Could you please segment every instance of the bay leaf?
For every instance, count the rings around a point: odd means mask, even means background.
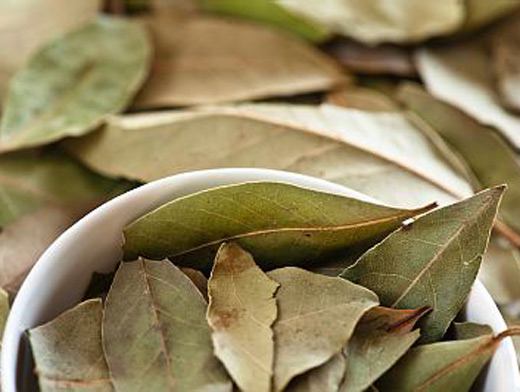
[[[0,103],[7,90],[8,82],[10,78],[29,58],[34,52],[49,41],[63,34],[76,29],[96,18],[102,0],[77,0],[73,1],[61,0],[26,0],[22,1],[12,0],[0,1]]]
[[[425,391],[434,392],[456,391],[465,392],[469,391],[471,386],[502,340],[516,331],[510,330],[495,336],[489,333],[473,338],[454,341],[447,341],[419,346],[410,350],[398,363],[377,382],[376,386],[384,391],[393,392]]]
[[[115,390],[128,392],[145,390],[156,391],[168,390],[185,391],[201,390],[222,391],[231,391],[232,386],[218,360],[214,357],[210,331],[205,315],[206,303],[201,294],[185,274],[168,261],[153,261],[140,259],[130,263],[122,263],[117,272],[106,300],[103,324],[103,345]]]
[[[517,1],[505,0],[496,0],[492,1],[484,0],[464,0],[466,8],[466,18],[462,30],[473,30],[489,23],[499,18],[509,14],[520,6],[520,5]]]
[[[425,316],[420,322],[422,342],[431,342],[440,339],[463,305],[477,275],[483,255],[486,249],[498,206],[505,187],[499,186],[482,192],[461,202],[434,211],[418,218],[413,224],[400,228],[366,253],[352,266],[346,269],[341,276],[374,291],[379,297],[382,305],[397,308],[416,308],[426,306],[432,307],[432,312]]]
[[[416,322],[431,309],[426,307],[410,310],[400,310],[382,307],[376,307],[368,311],[361,319],[354,332],[352,337],[344,349],[347,364],[344,375],[344,380],[338,392],[363,392],[368,388],[406,353],[419,337],[420,333],[418,329],[412,331]]]
[[[69,209],[79,205],[81,209],[96,202],[105,197],[116,194],[129,188],[129,184],[108,179],[93,173],[65,155],[57,152],[25,151],[0,156],[0,192],[2,196],[0,200],[0,227],[9,224],[25,214],[29,213],[46,206],[60,207],[64,209]]]
[[[324,364],[305,373],[293,379],[285,390],[289,392],[337,392],[343,379],[346,365],[345,358],[342,353],[340,353],[335,355],[328,361]]]
[[[110,378],[102,347],[101,338],[102,304],[101,299],[92,299],[84,302],[67,311],[48,323],[30,330],[29,337],[36,365],[35,371],[38,376],[41,392],[60,391],[88,391],[105,392],[114,391]]]
[[[366,0],[362,1],[350,0],[331,0],[324,2],[311,1],[307,2],[296,0],[278,0],[278,3],[297,15],[301,15],[330,28],[334,32],[353,38],[361,42],[372,45],[383,42],[405,43],[420,41],[435,36],[448,34],[454,31],[463,23],[465,15],[465,8],[463,2],[456,0],[449,0],[433,2],[419,2],[415,0],[395,0],[390,3],[383,0]]]
[[[455,340],[463,340],[470,339],[484,335],[492,335],[493,331],[491,327],[487,325],[470,322],[453,322],[454,336]]]
[[[137,98],[136,107],[146,108],[208,104],[292,95],[327,90],[333,87],[347,82],[348,78],[333,61],[313,47],[297,38],[278,30],[244,21],[206,16],[178,19],[163,17],[150,20],[150,28],[156,47],[155,57],[150,76]],[[241,76],[237,78],[237,68]],[[177,28],[172,28],[174,21]]]
[[[315,42],[321,42],[328,38],[330,34],[326,28],[307,19],[294,14],[288,11],[274,1],[266,0],[249,0],[245,8],[243,0],[201,0],[200,2],[202,9],[208,11],[226,15],[230,15],[248,19],[270,25],[289,31],[310,41]]]
[[[349,86],[344,88],[332,91],[326,95],[326,102],[335,105],[351,109],[354,109],[377,112],[396,112],[400,110],[398,104],[384,94],[376,90],[360,86]]]
[[[274,325],[275,342],[274,391],[282,391],[294,377],[329,361],[334,355],[338,354],[353,334],[355,326],[364,313],[378,304],[378,298],[372,291],[337,277],[327,277],[295,267],[286,267],[269,272],[268,276],[280,284],[276,297],[278,305],[278,317]]]
[[[480,184],[484,187],[488,187],[505,182],[508,186],[508,191],[504,196],[500,211],[500,220],[517,233],[508,236],[516,245],[520,247],[520,163],[516,155],[504,141],[490,128],[481,124],[457,109],[434,98],[418,87],[413,85],[404,85],[399,92],[399,96],[406,106],[415,113],[443,137],[466,161]]]
[[[102,124],[107,115],[118,112],[124,109],[146,76],[150,47],[144,30],[138,25],[132,22],[116,18],[100,17],[97,21],[53,41],[41,48],[11,80],[0,125],[0,148],[4,151],[45,144],[69,136],[77,136],[87,133]]]
[[[520,19],[520,14],[514,18],[502,29],[494,36],[491,47],[494,75],[502,103],[511,110],[520,111],[520,29],[519,25]]]
[[[410,123],[403,113],[371,113],[325,105],[317,107],[301,105],[257,104],[232,106],[194,111],[179,111],[116,117],[100,132],[65,144],[69,152],[93,169],[106,175],[150,181],[168,175],[193,170],[223,167],[259,167],[280,169],[315,176],[350,187],[391,205],[412,208],[434,201],[445,204],[473,194],[472,188],[465,178],[431,139]]]
[[[207,318],[212,331],[212,338],[216,355],[224,365],[240,390],[255,392],[271,392],[271,381],[273,374],[274,346],[272,325],[277,316],[277,308],[274,296],[279,284],[267,276],[255,263],[252,256],[233,243],[221,245],[218,251],[208,284],[209,302]]]
[[[410,49],[394,45],[383,45],[373,46],[365,45],[357,41],[345,39],[337,39],[325,45],[324,50],[349,70],[355,73],[393,75],[404,77],[413,77],[417,74]]]
[[[256,262],[263,267],[312,263],[346,253],[349,247],[360,246],[369,247],[400,225],[403,220],[430,209],[430,206],[415,210],[403,210],[366,202],[356,199],[275,182],[251,182],[213,188],[176,199],[151,212],[132,223],[124,231],[125,241],[124,246],[125,258],[130,261],[140,255],[155,259],[167,257],[179,264],[205,270],[210,266],[216,251],[222,242],[234,241],[255,255]]]
[[[470,41],[465,41],[447,46],[436,48],[427,48],[419,50],[416,54],[416,61],[419,72],[430,93],[441,100],[458,108],[481,123],[493,127],[516,149],[520,149],[520,117],[508,112],[501,104],[501,100],[496,90],[485,39]]]
[[[197,288],[203,296],[208,303],[208,289],[207,285],[208,281],[204,274],[198,270],[188,267],[184,267],[180,269],[192,282]]]
[[[5,327],[8,317],[10,309],[9,297],[8,293],[4,290],[0,288],[0,336],[4,337],[3,336]],[[0,339],[0,352],[3,345],[2,343],[2,339]]]

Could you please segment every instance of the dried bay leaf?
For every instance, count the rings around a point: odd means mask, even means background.
[[[8,293],[4,290],[0,288],[0,336],[3,337],[5,327],[9,313],[10,309],[9,297]],[[1,338],[0,340],[0,352],[1,350],[3,345],[2,340]]]
[[[436,97],[460,109],[483,124],[493,127],[504,136],[515,149],[520,149],[520,117],[514,115],[501,106],[501,101],[496,91],[489,59],[484,39],[473,41],[464,41],[460,43],[433,49],[421,49],[416,54],[416,59],[419,72],[430,93]]]
[[[377,112],[396,112],[400,110],[398,104],[384,94],[376,90],[360,86],[350,86],[333,91],[327,94],[326,99],[328,103],[347,108],[354,109]]]
[[[103,323],[103,345],[114,386],[117,391],[167,390],[190,391],[196,390],[231,391],[232,386],[220,364],[213,354],[210,331],[205,318],[206,302],[198,290],[184,273],[167,261],[153,261],[140,259],[130,263],[122,263],[117,272],[106,301]]]
[[[35,371],[38,376],[40,389],[44,392],[57,391],[88,391],[105,392],[114,391],[109,375],[102,347],[101,336],[102,304],[100,298],[84,302],[65,312],[52,321],[29,331],[29,337],[36,365]]]
[[[123,190],[127,189],[129,184],[122,183],[94,174],[63,154],[55,152],[26,151],[17,153],[12,153],[0,156],[0,192],[2,196],[0,200],[0,226],[4,226],[14,221],[21,216],[46,206],[60,207],[65,210],[74,208],[79,205],[80,210],[110,195],[114,195]]]
[[[167,18],[156,18],[151,21],[151,28],[156,48],[155,58],[150,77],[137,98],[136,107],[143,108],[207,104],[292,95],[326,90],[345,83],[348,79],[334,62],[316,49],[297,38],[275,29],[243,21],[205,16],[173,21]],[[171,28],[174,21],[179,29]]]
[[[260,22],[281,28],[291,32],[313,42],[319,42],[328,38],[330,34],[326,28],[307,19],[299,16],[288,11],[274,1],[266,0],[249,0],[246,7],[242,0],[201,0],[200,3],[203,9],[209,11],[227,15],[231,15]]]
[[[456,0],[448,0],[432,2],[419,2],[415,0],[395,0],[391,2],[383,0],[366,0],[362,1],[350,0],[310,1],[304,2],[297,0],[278,0],[278,3],[297,15],[301,15],[326,26],[335,32],[355,39],[364,43],[372,45],[383,42],[391,42],[400,43],[420,41],[431,37],[450,33],[456,30],[464,21],[465,9],[463,2]]]
[[[368,311],[362,318],[356,328],[353,335],[344,350],[344,354],[346,358],[346,367],[344,380],[338,392],[363,392],[390,368],[400,357],[404,355],[420,335],[419,330],[412,331],[416,322],[427,313],[430,309],[426,307],[413,310],[400,310],[382,307],[377,307]]]
[[[77,0],[73,1],[63,0],[26,0],[22,1],[12,0],[0,1],[0,102],[2,101],[10,78],[29,58],[35,51],[50,40],[75,29],[95,19],[101,4],[101,0]]]
[[[502,339],[518,332],[513,330],[506,331],[494,337],[489,331],[489,328],[478,328],[485,334],[467,339],[434,343],[413,348],[388,372],[375,385],[383,391],[394,392],[424,391],[435,392],[455,391],[467,392],[484,366],[490,359]],[[477,330],[472,327],[472,331],[465,330],[468,336],[474,336]]]
[[[403,210],[365,202],[357,199],[312,190],[282,183],[266,182],[251,182],[213,188],[171,201],[130,224],[124,231],[125,238],[124,249],[126,259],[130,260],[140,256],[158,259],[168,257],[179,264],[205,270],[210,266],[216,251],[222,242],[234,241],[253,254],[258,264],[263,267],[314,263],[320,260],[343,254],[349,247],[360,246],[369,247],[400,225],[403,220],[428,210],[431,206],[415,210]]]
[[[208,303],[208,289],[207,285],[208,281],[204,274],[198,270],[188,267],[184,267],[180,269],[192,282],[197,288],[203,296]]]
[[[282,391],[294,377],[325,363],[341,350],[351,336],[357,323],[364,313],[378,304],[378,298],[372,291],[337,277],[327,277],[294,267],[287,267],[268,272],[269,276],[281,285],[275,296],[278,304],[278,317],[274,324],[275,344],[274,391]]]
[[[207,318],[212,330],[212,338],[215,349],[215,355],[220,359],[239,388],[244,391],[271,392],[271,381],[273,374],[274,348],[272,325],[277,316],[277,308],[274,296],[279,284],[267,276],[255,263],[251,255],[235,244],[231,243],[220,246],[208,284],[209,302]]]
[[[144,79],[147,71],[150,47],[144,30],[135,23],[116,18],[100,17],[97,21],[56,40],[39,50],[21,70],[11,80],[0,125],[0,148],[4,151],[45,144],[69,136],[77,136],[87,133],[101,124],[109,114],[118,112],[124,109]]]
[[[340,353],[335,355],[328,361],[325,364],[311,370],[293,379],[285,390],[289,392],[337,392],[343,379],[346,363],[345,359],[342,353]]]
[[[261,167],[286,170],[315,176],[350,187],[391,205],[413,208],[434,201],[445,204],[473,194],[472,187],[430,139],[408,121],[405,115],[398,113],[371,113],[325,105],[318,107],[298,105],[257,104],[232,106],[196,111],[169,112],[116,117],[102,131],[77,140],[72,140],[66,144],[68,151],[90,167],[106,175],[149,181],[169,175],[192,170],[223,167]],[[395,189],[407,190],[396,194]]]
[[[473,119],[457,109],[434,98],[417,86],[411,85],[404,85],[398,92],[402,102],[436,131],[456,150],[461,154],[482,186],[488,187],[505,182],[508,186],[508,190],[504,196],[500,211],[500,219],[517,233],[514,237],[508,236],[516,245],[520,247],[520,163],[516,155],[504,141],[490,128],[480,124]]]
[[[484,0],[465,0],[466,10],[466,18],[462,30],[472,30],[482,26],[509,13],[520,6],[520,3],[515,0],[496,0],[492,1]]]
[[[364,254],[355,264],[344,271],[341,276],[374,291],[379,297],[382,305],[397,308],[415,308],[428,306],[434,309],[420,321],[421,333],[421,342],[431,342],[440,339],[464,303],[478,272],[481,260],[486,248],[499,203],[505,187],[500,186],[479,193],[472,197],[460,202],[434,211],[417,219],[412,225],[401,228]]]

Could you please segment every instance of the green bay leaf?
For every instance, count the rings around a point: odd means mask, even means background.
[[[140,86],[146,75],[150,53],[150,47],[144,30],[138,25],[132,22],[110,17],[100,17],[97,21],[53,41],[38,51],[21,70],[17,72],[11,81],[0,126],[0,148],[4,151],[45,144],[69,136],[78,136],[93,130],[103,122],[109,114],[119,112],[124,109]]]
[[[313,263],[320,260],[343,255],[353,246],[369,247],[399,226],[402,221],[430,208],[430,206],[415,210],[403,210],[370,203],[343,196],[321,192],[282,183],[252,182],[213,188],[174,200],[151,212],[129,225],[124,231],[125,238],[124,249],[126,259],[134,259],[138,256],[160,259],[167,257],[182,265],[202,269],[208,269],[221,242],[234,241],[253,254],[258,264],[264,267]]]
[[[29,337],[36,365],[36,372],[38,376],[41,392],[68,391],[73,392],[77,391],[108,392],[114,391],[109,375],[101,343],[102,303],[100,299],[92,299],[84,302],[65,312],[47,324],[29,330]]]
[[[284,389],[295,376],[302,374],[327,362],[344,347],[352,335],[356,325],[363,314],[378,304],[377,296],[369,290],[337,277],[327,277],[294,267],[287,267],[268,272],[268,276],[280,284],[276,297],[278,305],[278,317],[274,325],[275,342],[274,391],[278,392]]]
[[[220,107],[196,111],[181,111],[124,116],[112,119],[102,131],[66,144],[68,151],[94,170],[109,176],[151,181],[169,175],[193,170],[224,167],[259,167],[285,170],[315,176],[350,187],[391,205],[413,208],[435,201],[443,205],[474,194],[465,177],[433,140],[410,123],[405,115],[398,113],[372,113],[326,105],[317,107],[301,105],[257,104]]]
[[[431,342],[440,339],[463,305],[477,275],[483,255],[486,249],[498,206],[505,187],[501,186],[481,192],[461,202],[442,208],[420,217],[412,225],[402,227],[363,255],[355,264],[344,271],[341,276],[376,292],[380,299],[382,305],[397,308],[406,308],[410,309],[427,306],[434,310],[420,321],[422,342]]]
[[[122,263],[117,272],[106,300],[105,311],[103,322],[103,344],[113,383],[117,391],[129,392],[146,390],[155,391],[165,390],[191,391],[196,390],[231,391],[232,385],[220,364],[214,356],[209,327],[205,319],[206,302],[199,291],[182,271],[167,261],[153,261],[141,259],[130,263]]]
[[[224,365],[235,382],[241,390],[255,392],[270,392],[274,358],[274,346],[272,325],[277,316],[277,308],[274,296],[279,284],[267,276],[255,263],[252,256],[233,243],[221,245],[217,254],[210,278],[208,282],[209,303],[207,318],[212,330],[212,338],[216,355]]]

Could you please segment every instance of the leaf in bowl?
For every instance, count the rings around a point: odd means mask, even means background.
[[[409,309],[426,306],[432,307],[432,311],[420,321],[422,342],[431,342],[440,339],[463,305],[477,275],[481,261],[489,240],[490,233],[500,200],[505,189],[503,185],[481,192],[474,196],[458,203],[436,210],[419,218],[409,226],[405,226],[396,231],[363,255],[355,264],[344,271],[341,276],[376,292],[384,306]]]
[[[348,249],[356,245],[371,246],[396,228],[406,219],[428,210],[431,206],[415,210],[396,209],[343,196],[316,191],[282,183],[257,182],[223,186],[203,191],[174,200],[142,217],[128,226],[124,232],[125,237],[124,250],[126,259],[130,260],[140,256],[156,259],[169,258],[180,265],[203,269],[210,267],[216,251],[222,242],[234,241],[253,254],[261,267],[306,264],[345,254]]]

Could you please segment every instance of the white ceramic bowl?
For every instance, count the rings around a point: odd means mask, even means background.
[[[20,290],[13,305],[5,330],[1,360],[2,392],[19,392],[23,377],[20,373],[23,354],[21,339],[26,330],[46,322],[77,303],[82,297],[93,272],[109,272],[120,261],[121,255],[120,247],[123,227],[137,218],[172,199],[215,186],[248,181],[281,181],[314,189],[371,200],[365,196],[339,185],[307,176],[278,171],[259,169],[217,169],[180,174],[150,183],[118,197],[99,207],[74,225],[57,239],[42,256],[30,273]],[[520,391],[520,380],[514,348],[509,338],[502,342],[491,363],[484,381],[484,392]],[[506,328],[505,323],[494,303],[484,287],[478,281],[474,286],[467,305],[466,314],[468,320],[488,324],[497,332]]]

